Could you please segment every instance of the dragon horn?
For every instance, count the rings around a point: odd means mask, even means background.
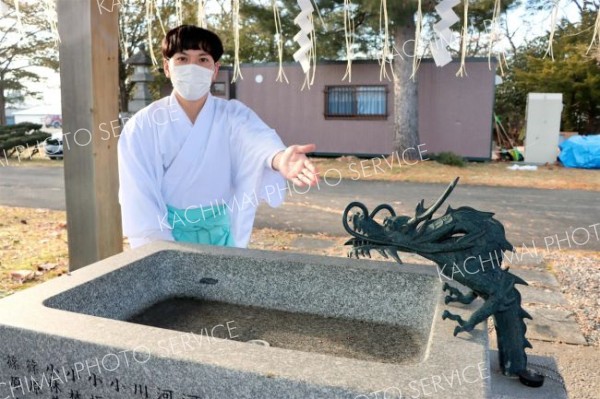
[[[449,184],[445,191],[442,195],[431,207],[427,208],[424,207],[424,201],[422,200],[417,207],[415,217],[411,218],[407,223],[409,225],[417,224],[421,222],[430,218],[444,202],[452,192],[454,188],[457,184],[459,180],[458,176],[453,182]]]

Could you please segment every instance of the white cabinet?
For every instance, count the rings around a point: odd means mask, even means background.
[[[554,163],[559,153],[558,149],[562,107],[562,93],[529,93],[527,101],[525,148],[525,162],[539,164]]]

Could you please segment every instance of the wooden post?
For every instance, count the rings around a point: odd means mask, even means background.
[[[119,119],[118,114],[119,87],[118,82],[118,50],[119,46],[118,7],[107,7],[98,0],[57,0],[58,24],[61,42],[59,47],[62,102],[64,163],[70,270],[74,270],[105,258],[122,251],[122,235],[118,189],[117,147]],[[118,127],[114,132],[112,126]]]

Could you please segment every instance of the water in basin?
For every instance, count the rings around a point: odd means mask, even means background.
[[[208,301],[191,298],[171,298],[155,304],[132,317],[128,321],[187,333],[202,334],[212,330],[215,338],[232,338],[238,341],[263,340],[269,343],[271,347],[318,353],[354,359],[400,364],[420,361],[423,355],[426,338],[416,330],[409,327],[347,319],[326,317],[314,314],[290,312],[259,307],[230,304],[224,302]],[[212,329],[218,325],[226,325],[227,321],[236,328],[231,333],[225,328]]]

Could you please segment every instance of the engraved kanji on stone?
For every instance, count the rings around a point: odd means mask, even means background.
[[[118,378],[115,378],[114,380],[110,382],[110,387],[112,387],[116,392],[120,392],[121,389],[125,389],[126,387],[120,382]]]
[[[36,361],[32,359],[28,359],[27,361],[26,359],[26,366],[27,372],[33,374],[37,374],[39,370],[38,367],[38,365]]]
[[[29,392],[32,392],[37,395],[41,393],[42,389],[42,388],[38,382],[32,379],[27,383]]]
[[[88,377],[88,381],[91,381],[94,387],[96,387],[101,384],[103,383],[102,379],[98,377],[97,377],[95,373],[93,373]]]
[[[143,397],[144,398],[148,398],[148,390],[146,385],[138,384],[134,384],[134,395],[139,395]]]
[[[7,355],[6,362],[7,367],[12,370],[18,370],[19,368],[19,364],[17,359],[16,356],[12,355]]]
[[[164,390],[159,388],[159,395],[157,399],[173,399],[173,391],[171,390]]]

